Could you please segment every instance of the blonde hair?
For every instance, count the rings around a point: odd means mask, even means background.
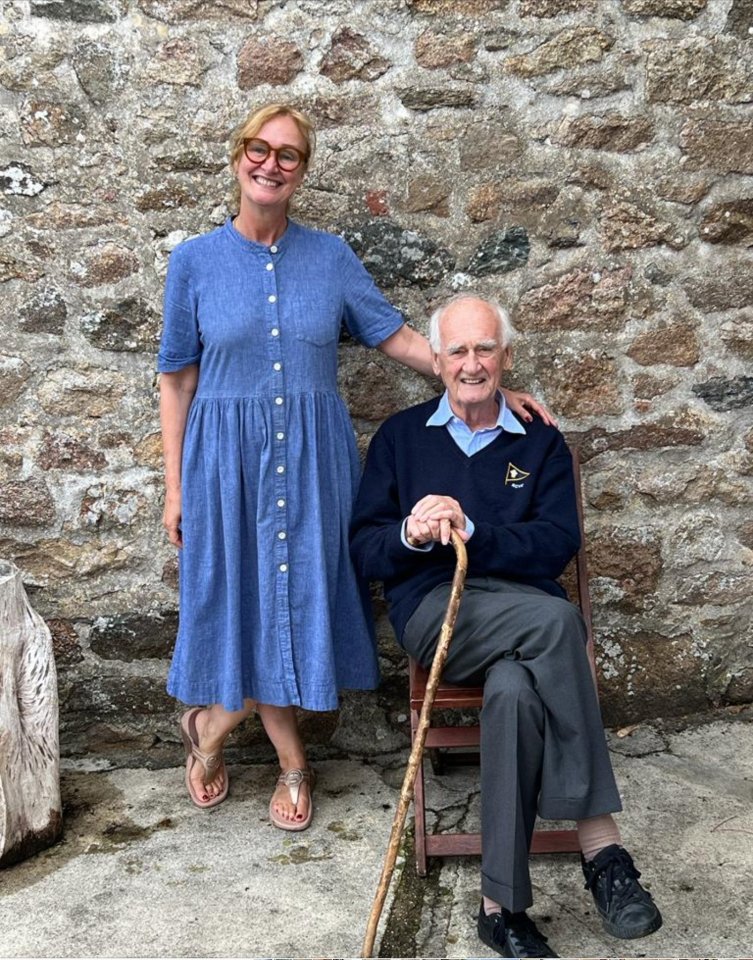
[[[282,116],[290,117],[295,123],[306,144],[304,155],[304,168],[308,168],[315,149],[316,135],[313,123],[308,116],[291,105],[283,103],[273,103],[252,111],[234,132],[230,141],[230,161],[233,171],[239,162],[244,150],[244,140],[256,137],[263,126],[272,119]]]

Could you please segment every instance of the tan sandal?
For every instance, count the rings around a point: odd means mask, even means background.
[[[224,758],[222,750],[213,754],[203,753],[199,748],[196,724],[196,716],[203,708],[197,707],[189,710],[181,717],[180,730],[186,753],[186,763],[185,780],[189,795],[194,804],[203,809],[214,807],[226,799],[229,787],[229,781],[226,770],[224,788],[218,795],[206,801],[202,801],[189,778],[195,763],[201,764],[204,770],[202,778],[204,783],[211,783],[224,765]]]
[[[287,787],[293,804],[297,807],[301,784],[307,783],[309,788],[309,807],[306,819],[298,821],[285,819],[279,816],[274,810],[274,795],[269,805],[269,815],[271,823],[280,829],[288,831],[300,831],[305,829],[310,825],[313,815],[313,791],[316,780],[316,773],[310,766],[304,769],[294,768],[282,772],[278,778],[277,785],[283,785]]]

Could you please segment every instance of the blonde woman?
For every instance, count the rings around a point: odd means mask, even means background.
[[[359,260],[339,237],[304,227],[288,218],[288,205],[308,170],[315,144],[314,126],[306,115],[286,104],[271,104],[250,114],[231,140],[231,165],[241,193],[238,213],[219,228],[179,245],[171,255],[165,293],[164,328],[159,357],[166,494],[163,523],[171,542],[180,549],[180,625],[168,682],[169,694],[192,706],[181,718],[181,731],[186,748],[186,786],[195,805],[213,808],[228,795],[228,775],[221,752],[228,734],[255,709],[276,750],[281,770],[269,808],[271,823],[284,830],[303,830],[311,823],[314,778],[298,728],[295,707],[321,712],[337,708],[339,689],[372,689],[378,684],[378,665],[367,594],[353,571],[348,550],[348,525],[360,468],[351,423],[336,384],[338,338],[343,323],[355,339],[426,375],[432,373],[430,346],[383,297]],[[511,396],[516,411],[526,405],[547,417],[529,395]]]

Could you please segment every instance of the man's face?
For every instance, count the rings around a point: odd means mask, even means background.
[[[433,355],[434,372],[439,375],[448,391],[451,406],[455,414],[465,420],[496,420],[498,407],[496,398],[503,371],[511,367],[511,352],[501,346],[498,319],[492,308],[482,300],[467,299],[449,306],[439,325],[441,352]]]

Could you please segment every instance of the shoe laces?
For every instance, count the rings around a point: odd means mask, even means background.
[[[604,889],[607,899],[607,909],[612,904],[619,909],[631,902],[644,902],[651,895],[638,884],[641,873],[636,868],[630,855],[625,849],[619,847],[609,858],[604,865],[595,866],[586,880],[585,888],[594,893],[601,875],[604,877]]]
[[[541,956],[543,946],[544,952],[548,952],[548,942],[546,937],[542,935],[531,918],[525,913],[515,915],[515,925],[513,929],[508,922],[508,928],[515,938],[516,943],[522,948],[521,952],[524,952],[530,956]]]

